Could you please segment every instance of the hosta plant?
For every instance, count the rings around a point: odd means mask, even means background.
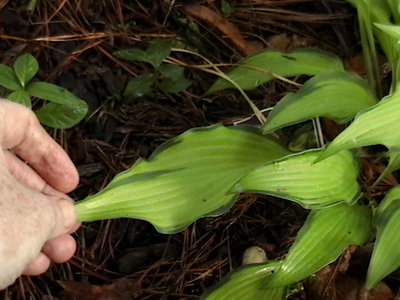
[[[32,107],[32,98],[37,98],[47,101],[47,103],[35,111],[36,115],[42,124],[55,128],[69,128],[75,125],[84,118],[87,113],[88,109],[86,102],[80,99],[72,93],[61,87],[50,83],[37,81],[33,79],[39,70],[39,65],[35,57],[29,54],[22,54],[15,61],[13,67],[11,67],[0,63],[0,85],[8,91],[5,97],[12,101],[20,103],[28,107]]]
[[[278,300],[286,297],[288,287],[308,277],[338,258],[349,245],[361,245],[375,238],[375,245],[366,280],[366,288],[371,289],[382,279],[400,266],[399,234],[400,218],[400,187],[395,187],[388,192],[384,200],[378,205],[361,191],[358,176],[361,166],[357,148],[368,145],[383,144],[388,148],[389,166],[383,176],[400,167],[400,93],[397,88],[399,60],[398,56],[399,28],[394,22],[400,21],[398,14],[399,0],[371,1],[351,1],[358,9],[363,46],[370,68],[368,81],[344,70],[341,60],[335,55],[317,49],[300,49],[290,53],[267,50],[246,58],[213,84],[208,93],[215,93],[230,88],[252,89],[269,81],[297,75],[307,75],[311,77],[294,93],[289,93],[279,101],[269,114],[265,123],[259,128],[242,125],[229,127],[218,125],[190,130],[159,147],[148,160],[140,160],[130,169],[116,176],[104,190],[77,203],[76,208],[79,220],[86,221],[126,217],[142,219],[152,223],[161,233],[176,233],[201,217],[221,215],[231,207],[239,193],[248,192],[272,195],[286,201],[293,201],[311,211],[286,256],[278,260],[242,267],[227,276],[214,288],[203,295],[203,299],[255,299]],[[286,129],[313,119],[316,127],[322,117],[338,123],[352,123],[326,146],[297,152],[288,149],[284,138]],[[381,100],[375,62],[376,53],[374,38],[380,43],[393,69],[393,80],[390,93]],[[317,128],[317,135],[321,139],[321,128]]]

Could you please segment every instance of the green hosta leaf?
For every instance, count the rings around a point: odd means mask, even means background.
[[[191,85],[191,81],[184,77],[184,68],[180,66],[171,64],[162,64],[159,69],[160,72],[164,77],[159,86],[161,90],[167,93],[177,93],[182,91],[186,89]]]
[[[382,144],[391,150],[395,151],[400,148],[400,93],[398,92],[385,98],[375,105],[361,112],[350,125],[333,140],[322,153],[318,160],[321,160],[341,150],[370,145],[378,144]]]
[[[345,72],[330,72],[317,75],[309,80],[295,93],[290,93],[280,100],[268,116],[266,124],[263,128],[263,132],[270,132],[282,127],[300,122],[316,117],[325,117],[340,123],[348,122],[361,110],[377,103],[373,93],[364,80],[357,75]]]
[[[353,154],[349,151],[343,151],[321,162],[314,164],[315,159],[320,155],[320,150],[313,150],[289,156],[277,161],[266,164],[250,172],[235,185],[235,191],[240,192],[252,192],[270,194],[297,202],[307,208],[313,208],[326,206],[341,202],[345,202],[352,203],[359,197],[360,189],[357,179],[359,171],[359,166],[355,159]]]
[[[35,57],[30,54],[23,54],[17,58],[14,64],[14,68],[16,76],[18,77],[20,83],[24,88],[28,82],[36,75],[39,70],[39,66],[37,61]]]
[[[267,288],[285,286],[304,279],[313,274],[328,264],[336,260],[345,249],[351,244],[362,245],[367,241],[371,230],[371,224],[372,214],[370,208],[357,205],[351,206],[345,204],[341,204],[320,210],[311,212],[305,224],[298,233],[295,243],[291,247],[287,256],[283,261],[281,267],[266,283]]]
[[[138,49],[129,49],[116,51],[112,54],[117,57],[128,61],[132,61],[145,62],[152,64],[154,67],[158,67],[165,58],[169,56],[172,47],[170,43],[162,40],[158,40],[149,46],[149,48],[145,51]]]
[[[24,105],[30,108],[31,108],[31,100],[29,95],[26,91],[22,89],[18,89],[7,96],[7,99]]]
[[[86,103],[82,100],[77,100],[72,103],[68,104],[48,103],[41,108],[35,111],[36,115],[41,123],[48,126],[55,128],[59,128],[63,129],[72,127],[81,121],[87,113],[88,107]]]
[[[13,69],[10,67],[3,64],[0,64],[0,85],[8,89],[13,90],[17,90],[21,88],[22,87],[20,84],[19,80],[16,75]]]
[[[77,97],[66,89],[51,83],[43,82],[31,82],[26,88],[27,92],[30,96],[49,101],[55,103],[59,104],[72,105],[76,102],[83,101]]]
[[[139,97],[150,94],[152,91],[152,87],[155,82],[156,82],[156,78],[154,74],[147,74],[145,75],[141,75],[134,78],[130,79],[125,89],[124,94],[126,96],[131,96],[136,98]]]
[[[146,220],[152,223],[160,232],[169,233],[180,231],[199,218],[205,216],[216,216],[227,210],[232,204],[236,196],[230,190],[235,182],[252,169],[265,163],[289,154],[287,150],[274,141],[244,127],[227,128],[222,125],[191,130],[171,140],[159,148],[148,161],[140,160],[130,169],[116,176],[106,188],[95,195],[77,204],[78,219],[82,221],[89,221],[113,218],[128,217]]]
[[[290,53],[284,53],[279,51],[265,50],[246,58],[239,62],[239,66],[235,67],[226,73],[229,78],[235,82],[244,90],[251,90],[275,78],[275,74],[282,76],[314,75],[329,71],[344,71],[341,59],[330,53],[321,50],[305,48],[297,50]],[[214,93],[218,91],[230,88],[235,88],[231,83],[224,79],[219,78],[206,93]]]
[[[400,26],[398,25],[388,25],[375,23],[374,25],[384,32],[397,39],[400,39]]]
[[[366,284],[367,289],[371,289],[382,279],[398,268],[400,267],[400,247],[399,249],[400,239],[399,231],[400,225],[400,187],[396,187],[391,189],[379,206],[375,218],[375,223],[377,230],[377,236],[370,264],[369,266]]]
[[[286,293],[286,287],[270,288],[272,289],[265,288],[265,283],[271,275],[278,270],[280,266],[280,262],[274,262],[276,261],[265,264],[252,265],[241,268],[223,278],[221,282],[210,291],[201,297],[202,300],[230,300],[234,299],[247,300],[253,300],[257,299],[268,300],[281,300],[285,299]]]

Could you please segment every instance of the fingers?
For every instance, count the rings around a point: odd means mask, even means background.
[[[53,187],[58,190],[66,193],[72,190],[77,186],[79,178],[76,169],[66,153],[47,133],[39,123],[34,114],[28,109],[22,105],[4,100],[0,100],[0,131],[2,134],[0,141],[2,148],[10,149],[14,149],[17,155],[25,161],[47,182]]]
[[[36,258],[31,262],[27,265],[23,273],[23,275],[27,275],[34,276],[39,275],[47,271],[51,263],[50,260],[44,253],[40,252]]]
[[[41,251],[53,262],[58,263],[62,263],[68,261],[73,255],[76,249],[76,243],[72,236],[65,234],[67,235],[62,235],[52,239],[47,242],[46,243]]]

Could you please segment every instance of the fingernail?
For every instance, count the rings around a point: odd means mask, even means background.
[[[60,207],[63,217],[64,226],[67,231],[71,230],[74,225],[75,227],[76,221],[76,216],[75,207],[72,200],[62,198],[59,202]]]

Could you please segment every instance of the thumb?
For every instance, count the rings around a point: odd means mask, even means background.
[[[57,211],[58,216],[56,218],[56,223],[51,234],[48,239],[51,239],[61,235],[71,233],[77,229],[77,217],[73,200],[71,200],[66,196],[62,198],[52,199]]]

